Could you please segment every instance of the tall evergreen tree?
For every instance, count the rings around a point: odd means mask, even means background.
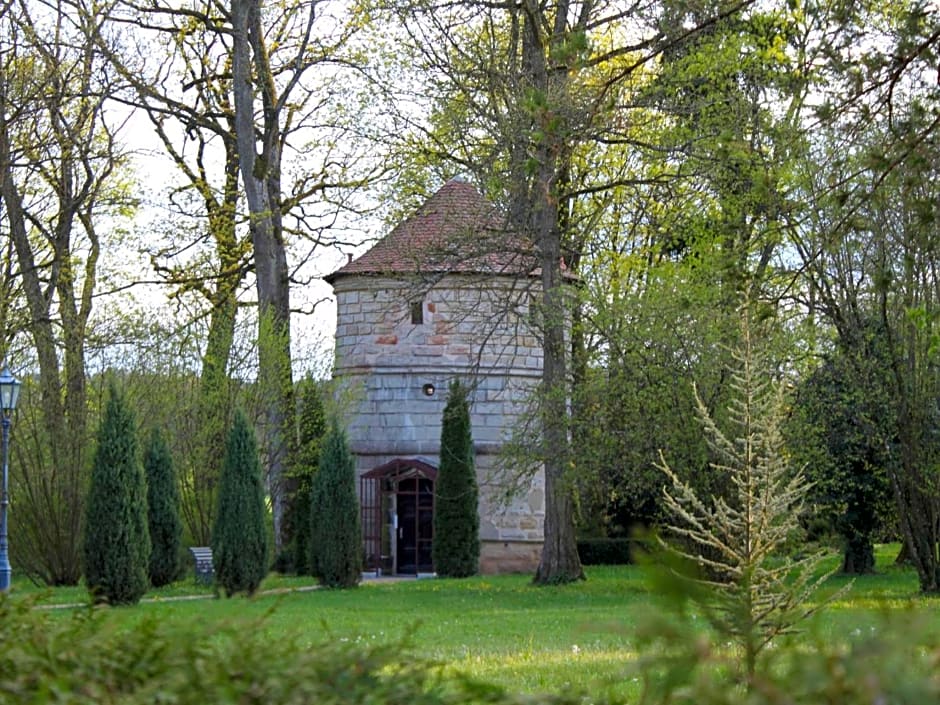
[[[354,460],[349,448],[345,432],[335,420],[324,440],[317,474],[313,477],[311,499],[311,566],[323,585],[335,588],[344,588],[356,586],[361,578],[362,560],[362,544],[359,501],[356,493]]]
[[[149,576],[152,586],[158,587],[171,583],[179,577],[181,570],[180,551],[182,543],[182,522],[180,516],[180,497],[170,451],[160,431],[154,427],[151,433],[144,457],[144,465],[147,481],[147,498],[149,534],[151,542],[151,551],[149,563]]]
[[[84,539],[84,571],[86,583],[95,600],[115,604],[135,604],[148,588],[148,565],[151,549],[147,520],[147,492],[145,475],[139,459],[134,418],[117,386],[110,384],[109,398],[99,430],[87,503]]]
[[[326,415],[323,402],[323,390],[316,380],[309,376],[300,382],[298,389],[299,405],[299,442],[292,469],[291,476],[296,485],[288,516],[288,530],[295,572],[299,575],[309,575],[313,573],[310,561],[310,522],[312,482],[318,469],[323,438],[326,432]]]
[[[213,560],[216,580],[228,597],[240,591],[252,595],[266,574],[268,565],[268,546],[265,524],[265,509],[261,470],[255,436],[243,412],[238,410],[228,437],[220,482],[218,506],[212,537]]]
[[[478,489],[476,477],[467,388],[455,379],[450,386],[442,420],[440,466],[435,489],[434,536],[432,555],[437,574],[446,577],[465,577],[476,574],[479,569],[479,534]]]

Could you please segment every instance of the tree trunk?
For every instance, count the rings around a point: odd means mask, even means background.
[[[558,116],[548,107],[531,114],[530,153],[538,162],[523,217],[538,250],[542,289],[543,364],[541,396],[542,449],[545,477],[545,511],[543,552],[534,579],[537,584],[556,584],[584,579],[575,541],[573,486],[566,474],[570,464],[570,442],[569,395],[565,334],[568,320],[561,263],[558,179],[564,168],[564,139],[561,134],[564,128],[557,123]],[[554,35],[545,42],[541,32],[542,11],[536,3],[527,0],[523,8],[522,63],[523,81],[543,97],[547,106],[567,89],[567,69],[554,67],[549,71],[546,55],[554,43],[562,40],[567,18],[567,2],[562,2],[555,8]]]
[[[846,540],[843,556],[842,573],[854,575],[870,574],[875,571],[875,564],[874,547],[869,535],[855,534]]]
[[[885,286],[880,292],[879,302],[881,322],[887,335],[897,402],[897,431],[900,460],[893,469],[892,479],[897,501],[902,534],[917,572],[921,592],[931,594],[940,592],[940,561],[938,557],[938,498],[935,483],[925,470],[932,465],[926,441],[928,423],[922,410],[929,407],[931,394],[924,394],[922,376],[929,373],[918,349],[919,332],[910,317],[898,317],[895,326],[889,314],[888,290]],[[902,297],[903,311],[909,311],[915,308],[914,293],[919,282],[914,270],[915,258],[911,252],[905,252]],[[879,258],[883,276],[890,271],[887,247],[882,246]]]
[[[280,159],[281,137],[278,121],[279,111],[263,42],[260,0],[231,0],[233,34],[232,55],[235,126],[242,179],[249,211],[259,309],[259,384],[265,419],[264,437],[267,456],[266,476],[273,508],[276,549],[280,549],[284,537],[282,531],[286,505],[286,492],[282,482],[287,461],[293,412],[290,343],[289,277],[280,216]],[[262,96],[262,130],[256,130],[254,98],[256,91]],[[262,153],[258,154],[256,146],[259,131],[262,138]]]
[[[197,438],[193,464],[187,480],[193,490],[184,509],[185,521],[197,545],[209,545],[216,507],[216,493],[223,459],[232,403],[228,367],[233,341],[238,308],[237,291],[244,275],[241,270],[240,251],[235,225],[238,194],[239,165],[237,149],[233,140],[224,138],[226,149],[225,179],[221,198],[207,188],[199,187],[205,203],[210,233],[215,246],[218,268],[213,287],[207,294],[211,309],[197,401]]]
[[[910,556],[911,552],[906,541],[902,536],[901,546],[894,560],[894,565],[901,566],[908,565],[912,562]]]
[[[22,474],[23,499],[19,504],[20,511],[29,513],[20,524],[33,535],[23,538],[29,543],[26,571],[50,585],[76,585],[80,576],[80,544],[85,465],[86,433],[86,410],[84,343],[87,320],[91,310],[98,249],[90,217],[89,190],[74,183],[70,171],[80,165],[87,145],[73,140],[86,138],[62,123],[62,105],[50,99],[46,118],[53,129],[53,136],[62,143],[62,153],[73,155],[59,172],[49,172],[48,186],[54,189],[58,207],[51,229],[40,234],[51,244],[50,280],[44,280],[40,275],[21,195],[14,179],[11,157],[13,147],[7,122],[0,122],[0,196],[6,209],[10,235],[16,254],[30,318],[28,329],[36,351],[39,368],[40,403],[47,455],[37,460],[37,468]],[[86,260],[82,291],[76,300],[71,233],[80,206],[88,209],[82,220],[91,244]],[[53,291],[57,299],[64,362],[60,365],[53,307]],[[64,89],[50,81],[53,96],[64,101]],[[0,114],[7,115],[5,95],[1,97]]]

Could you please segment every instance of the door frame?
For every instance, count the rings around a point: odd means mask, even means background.
[[[434,490],[438,469],[426,462],[415,458],[397,458],[365,472],[360,478],[360,497],[365,569],[378,573],[396,574],[399,570],[397,556],[397,502],[400,481],[416,479],[416,490],[400,494],[414,495],[417,502],[419,481],[428,479],[431,483],[432,520],[430,540],[433,547]],[[421,571],[417,553],[419,512],[416,512],[415,571]]]

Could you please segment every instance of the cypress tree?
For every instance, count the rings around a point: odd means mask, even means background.
[[[87,586],[96,601],[118,604],[135,604],[148,588],[148,566],[151,548],[147,523],[147,492],[145,475],[139,459],[134,418],[122,395],[112,382],[109,389],[109,397],[99,429],[86,508],[84,543],[84,573]]]
[[[144,467],[146,475],[148,492],[147,497],[149,534],[151,542],[151,551],[149,563],[149,576],[152,586],[158,587],[171,583],[179,577],[181,571],[180,552],[182,541],[182,524],[180,516],[180,498],[170,451],[159,430],[155,428],[151,433],[144,457]]]
[[[360,509],[355,484],[355,464],[343,430],[335,420],[324,440],[317,473],[312,480],[311,507],[311,562],[314,572],[325,587],[344,588],[356,586],[361,578],[362,560],[362,544],[360,522]]]
[[[309,575],[313,574],[310,562],[310,522],[312,482],[319,466],[319,459],[324,435],[326,431],[326,417],[320,385],[310,377],[306,377],[299,386],[299,444],[292,473],[297,484],[291,508],[289,525],[292,543],[294,570],[299,575]]]
[[[469,410],[468,389],[455,379],[450,386],[442,420],[440,467],[435,487],[434,530],[432,556],[437,574],[444,577],[465,577],[476,574],[479,569],[479,530],[478,493]]]
[[[238,410],[227,440],[220,481],[217,512],[212,534],[213,564],[217,583],[229,597],[238,592],[253,594],[266,574],[268,565],[268,546],[265,524],[265,509],[261,470],[255,436],[244,414]]]

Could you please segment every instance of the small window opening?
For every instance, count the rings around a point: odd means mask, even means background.
[[[423,301],[419,300],[410,302],[410,307],[411,323],[415,325],[419,325],[424,323],[424,312]]]

